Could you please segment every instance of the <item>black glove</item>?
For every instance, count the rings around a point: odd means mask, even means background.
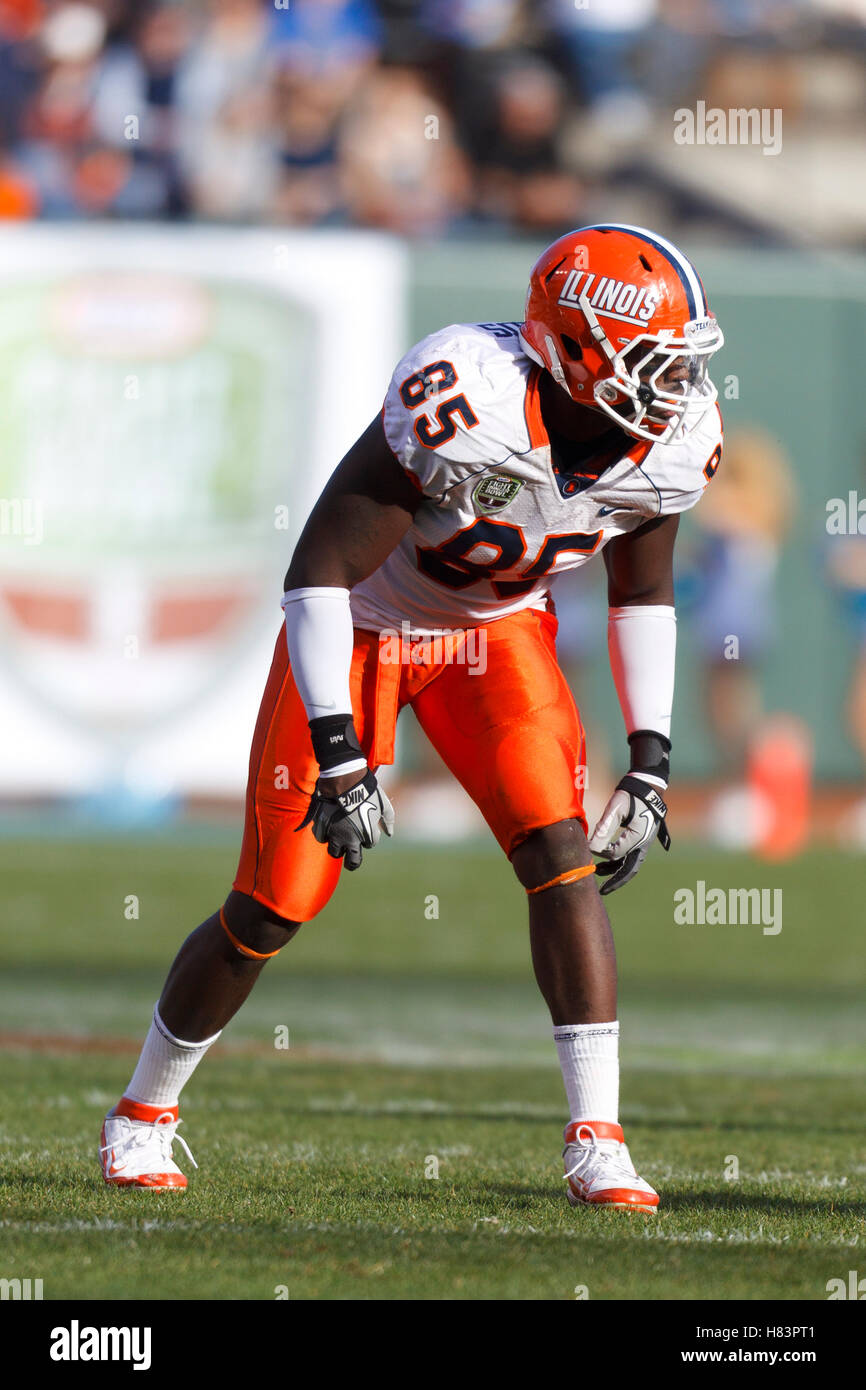
[[[667,807],[657,789],[639,776],[630,773],[621,779],[601,816],[589,842],[590,850],[608,862],[595,865],[598,876],[610,876],[600,890],[602,896],[610,893],[627,883],[637,874],[653,841],[657,838],[664,849],[669,850],[671,842],[666,823]]]
[[[338,796],[324,796],[316,786],[305,817],[298,827],[298,831],[311,824],[315,839],[328,846],[328,853],[335,858],[343,858],[347,870],[356,870],[362,862],[362,849],[373,847],[378,843],[382,829],[388,837],[393,834],[394,812],[389,799],[379,787],[375,775],[369,769],[361,781]]]

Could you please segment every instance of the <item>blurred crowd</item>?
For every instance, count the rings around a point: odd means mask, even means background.
[[[484,227],[540,233],[590,216],[599,188],[644,167],[639,154],[658,120],[679,104],[730,91],[746,106],[787,71],[787,101],[797,110],[796,78],[804,56],[832,49],[862,53],[866,0],[0,0],[0,217],[130,217],[384,227],[413,236]]]

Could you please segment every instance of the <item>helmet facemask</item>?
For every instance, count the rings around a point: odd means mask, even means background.
[[[688,427],[692,429],[716,402],[718,393],[708,374],[709,359],[723,345],[724,339],[716,320],[710,317],[685,323],[682,337],[667,328],[656,334],[644,333],[629,340],[617,349],[607,336],[586,296],[581,295],[580,304],[596,346],[611,363],[612,373],[594,384],[593,403],[630,434],[653,443],[671,443]]]

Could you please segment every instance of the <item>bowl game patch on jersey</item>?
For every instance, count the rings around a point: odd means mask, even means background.
[[[523,480],[501,473],[492,473],[483,479],[473,490],[472,497],[477,510],[486,513],[498,512],[513,501],[523,485]]]
[[[715,471],[721,454],[721,416],[715,407],[673,443],[658,446],[638,439],[595,480],[571,494],[559,484],[541,411],[539,380],[543,370],[523,351],[517,323],[450,325],[422,340],[408,352],[395,369],[383,407],[384,431],[394,455],[425,496],[405,537],[383,564],[351,592],[354,624],[375,630],[398,628],[405,620],[416,633],[427,633],[477,625],[529,607],[546,609],[549,584],[563,570],[583,564],[611,540],[658,516],[674,514],[694,506]],[[584,451],[579,469],[592,472]]]

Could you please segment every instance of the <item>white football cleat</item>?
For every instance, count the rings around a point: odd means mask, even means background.
[[[172,1145],[177,1140],[194,1166],[198,1167],[185,1140],[177,1134],[179,1107],[146,1105],[124,1097],[104,1119],[99,1152],[104,1180],[111,1185],[139,1187],[153,1189],[186,1189],[188,1179],[172,1159]]]
[[[572,1121],[564,1131],[565,1147],[563,1153],[568,1200],[572,1206],[589,1205],[626,1209],[655,1214],[659,1201],[658,1195],[647,1182],[637,1175],[624,1140],[622,1128],[618,1124],[590,1121]]]

